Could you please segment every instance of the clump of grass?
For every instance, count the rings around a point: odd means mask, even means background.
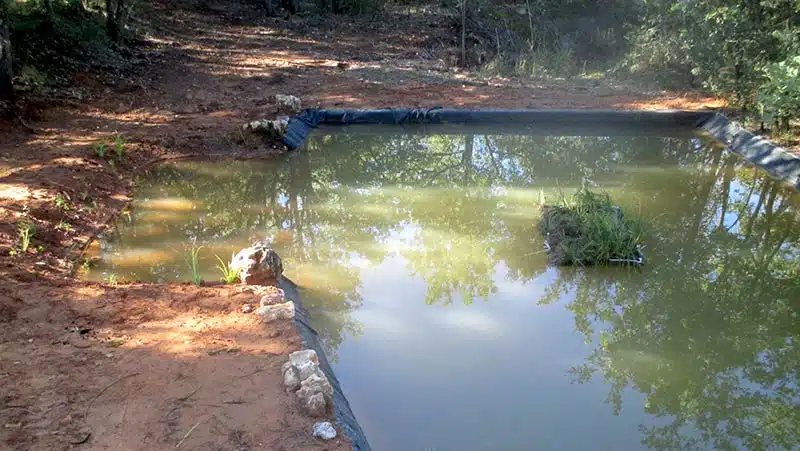
[[[231,267],[229,263],[226,262],[217,255],[215,254],[218,263],[215,267],[222,273],[221,281],[227,284],[231,284],[236,282],[239,278],[239,272]],[[232,258],[233,260],[233,253]]]
[[[107,151],[107,143],[102,142],[95,145],[95,153],[99,158],[104,159],[106,155]]]
[[[117,158],[117,161],[122,161],[125,151],[125,146],[128,142],[117,132],[114,137],[114,148],[115,154]]]
[[[109,273],[105,278],[105,283],[112,287],[116,287],[118,285],[118,281],[117,276],[115,273]]]
[[[200,250],[204,247],[197,245],[196,241],[192,241],[190,246],[188,250],[188,257],[187,261],[191,272],[191,279],[192,283],[198,286],[201,284],[202,280],[200,270],[199,260],[199,256]]]
[[[551,262],[558,265],[603,265],[611,263],[641,263],[642,234],[643,226],[640,220],[625,218],[620,208],[613,204],[608,193],[596,193],[584,188],[570,197],[562,196],[558,205],[542,205],[542,218],[538,226],[539,230],[546,238]]]
[[[18,234],[20,251],[24,253],[28,251],[33,237],[35,233],[35,225],[31,222],[23,221],[18,226]]]

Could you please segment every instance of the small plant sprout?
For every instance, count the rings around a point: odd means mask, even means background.
[[[125,147],[127,142],[124,137],[123,137],[117,132],[114,137],[114,149],[117,161],[122,161],[125,151]]]
[[[104,159],[106,155],[107,151],[107,144],[102,142],[95,145],[95,153],[99,158]]]
[[[69,222],[62,220],[57,224],[56,229],[66,231],[64,232],[69,232],[73,230],[73,227]]]
[[[69,200],[65,196],[59,195],[55,197],[55,203],[56,207],[64,212],[68,212],[71,208]]]
[[[191,272],[191,279],[192,283],[199,286],[201,284],[202,280],[200,272],[199,257],[200,250],[204,247],[202,246],[198,246],[195,240],[193,240],[189,249],[188,265]]]
[[[115,287],[118,285],[118,281],[117,276],[115,273],[109,273],[105,278],[105,283],[109,285],[110,286]]]
[[[222,276],[220,280],[227,284],[231,284],[235,282],[239,279],[239,272],[232,268],[231,267],[230,263],[225,262],[222,258],[215,254],[218,263],[215,267],[221,272]],[[233,260],[233,253],[232,258]]]
[[[21,253],[27,252],[30,246],[33,237],[35,232],[35,225],[30,222],[25,221],[20,223],[18,227],[19,245]]]

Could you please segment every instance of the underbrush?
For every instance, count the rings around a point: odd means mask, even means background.
[[[69,85],[74,82],[73,75],[78,72],[113,74],[128,66],[130,53],[125,46],[113,42],[106,36],[105,17],[98,4],[85,6],[76,0],[68,3],[54,2],[55,12],[52,21],[36,2],[14,3],[9,12],[14,69],[14,85],[16,93],[35,93],[48,94],[47,89]]]
[[[558,265],[605,265],[611,263],[640,263],[644,225],[637,219],[626,218],[619,207],[613,205],[610,196],[605,193],[596,193],[584,188],[569,197],[562,195],[558,205],[542,205],[542,217],[538,225],[539,231],[545,236],[551,262]]]

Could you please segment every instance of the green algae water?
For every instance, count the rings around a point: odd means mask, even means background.
[[[214,254],[225,259],[254,240],[268,240],[283,258],[286,276],[296,282],[345,393],[374,450],[593,450],[796,449],[800,439],[800,344],[800,196],[728,152],[692,134],[678,131],[664,136],[566,136],[373,134],[316,133],[304,149],[272,161],[180,162],[157,166],[137,183],[135,207],[93,251],[99,260],[87,278],[167,282],[189,280],[186,249],[192,241],[200,245],[204,280],[218,280]],[[550,267],[537,228],[540,197],[575,191],[583,186],[608,192],[623,211],[642,217],[646,225],[643,267]]]

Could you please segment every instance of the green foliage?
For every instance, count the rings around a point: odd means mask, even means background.
[[[95,153],[99,158],[104,159],[106,155],[107,151],[107,143],[101,142],[102,143],[97,143],[95,146]]]
[[[239,272],[232,268],[231,269],[230,263],[226,262],[217,255],[215,254],[218,263],[215,267],[220,271],[222,275],[220,280],[227,284],[231,284],[236,282],[239,278]],[[233,253],[232,258],[233,260]]]
[[[35,231],[35,226],[32,222],[26,221],[22,221],[18,226],[18,235],[19,245],[20,251],[24,253],[27,252],[30,246],[32,238],[34,237]]]
[[[188,250],[188,256],[187,260],[189,267],[191,275],[191,279],[192,283],[198,286],[201,284],[202,280],[200,267],[199,262],[199,256],[200,250],[204,247],[197,245],[196,241],[193,240]]]
[[[114,136],[114,149],[117,161],[122,161],[125,151],[125,146],[127,143],[126,139],[122,137],[118,132]]]
[[[766,122],[774,122],[778,131],[788,131],[790,119],[800,118],[800,55],[782,61],[764,66],[763,72],[766,80],[758,90],[757,103],[762,120]]]
[[[797,42],[796,29],[800,20],[800,3],[775,1],[741,1],[703,0],[688,2],[677,2],[673,0],[650,0],[645,3],[644,24],[629,36],[632,48],[623,66],[634,73],[653,76],[657,81],[674,86],[694,85],[705,88],[732,101],[734,105],[747,109],[754,107],[756,89],[766,80],[763,68],[788,57]]]
[[[118,278],[116,274],[117,273],[111,273],[107,275],[104,282],[110,286],[115,287],[118,285]]]
[[[128,62],[118,47],[106,37],[104,2],[71,0],[53,1],[53,15],[49,15],[44,1],[9,1],[3,0],[11,27],[11,41],[15,64],[15,89],[47,95],[47,90],[72,83],[72,73],[79,71],[104,71],[125,66]]]
[[[548,241],[550,258],[553,263],[560,265],[604,265],[616,260],[635,262],[640,256],[639,251],[642,245],[642,225],[640,221],[625,218],[620,209],[613,204],[608,193],[595,193],[583,187],[570,198],[562,195],[560,201],[561,205],[544,205],[542,218],[539,223],[538,228]]]
[[[59,195],[55,198],[54,202],[57,208],[61,211],[66,212],[71,210],[71,206],[69,200],[63,196]]]

